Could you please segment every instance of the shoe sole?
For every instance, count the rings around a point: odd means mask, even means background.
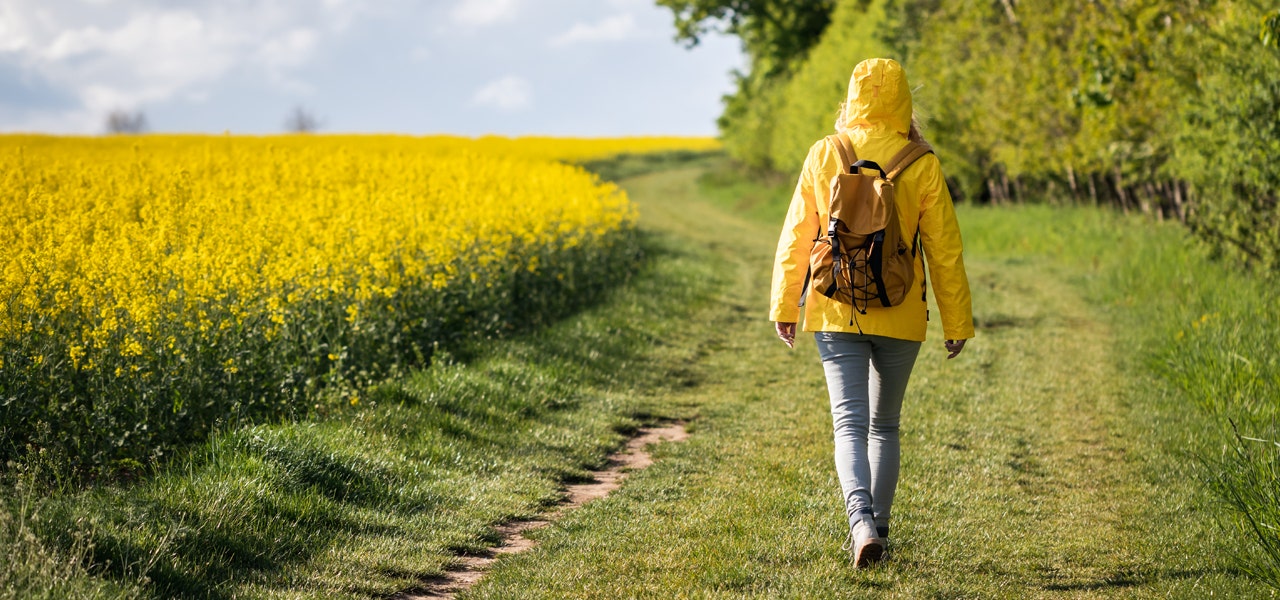
[[[855,568],[866,568],[879,561],[883,558],[885,549],[884,545],[878,541],[872,541],[868,542],[858,549],[855,556]]]

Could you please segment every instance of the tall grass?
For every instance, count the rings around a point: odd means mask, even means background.
[[[1127,322],[1129,330],[1143,333],[1136,343],[1137,356],[1161,386],[1165,406],[1176,412],[1182,404],[1196,407],[1199,425],[1188,427],[1183,436],[1187,458],[1202,465],[1201,476],[1222,501],[1221,521],[1254,542],[1253,551],[1240,557],[1240,568],[1280,589],[1280,353],[1280,290],[1274,281],[1214,255],[1175,224],[1087,208],[1055,208],[1034,206],[998,209],[967,209],[962,218],[968,228],[984,232],[973,239],[987,252],[1004,255],[1015,262],[1022,253],[1055,256],[1066,263],[1085,267],[1084,283],[1101,310]],[[1023,226],[1029,218],[1044,225],[1031,230]]]

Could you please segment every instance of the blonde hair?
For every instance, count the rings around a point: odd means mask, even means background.
[[[923,137],[921,131],[922,127],[916,114],[913,113],[908,134],[908,140],[913,142],[922,143],[927,143]]]

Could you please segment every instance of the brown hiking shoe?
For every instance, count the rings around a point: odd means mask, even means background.
[[[855,522],[850,531],[849,537],[843,549],[850,552],[855,568],[866,568],[879,561],[885,557],[886,544],[884,539],[877,536],[878,532],[872,518],[868,515],[864,515],[861,519]]]

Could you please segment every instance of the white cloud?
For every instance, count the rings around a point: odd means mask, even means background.
[[[526,80],[517,76],[507,76],[489,83],[478,89],[473,96],[473,102],[478,105],[491,107],[503,111],[512,112],[531,107],[533,99],[533,92],[531,84]]]
[[[30,44],[28,31],[31,27],[23,11],[19,7],[6,2],[0,5],[0,51],[13,52],[21,51]]]
[[[713,35],[694,53],[670,42],[671,12],[647,0],[107,0],[0,0],[0,131],[101,132],[106,112],[115,109],[143,111],[156,131],[278,131],[284,109],[302,102],[352,131],[551,133],[585,135],[680,131],[712,132],[720,95],[733,88],[727,70],[743,65],[740,49],[735,39]],[[622,69],[636,76],[601,88],[599,76]],[[626,110],[639,118],[617,120],[617,110]],[[695,92],[706,100],[693,107]]]
[[[580,22],[576,23],[568,30],[549,41],[552,46],[562,46],[582,42],[608,42],[625,40],[639,33],[631,14],[627,13],[606,18],[594,24],[588,24]]]
[[[228,71],[236,62],[237,46],[245,45],[243,38],[233,32],[209,27],[201,16],[186,11],[166,12],[138,12],[120,27],[111,28],[92,26],[65,29],[56,33],[50,41],[27,55],[28,61],[55,81],[73,89],[87,110],[104,112],[119,107],[133,108],[148,102],[167,100],[185,88],[214,81]]]
[[[264,63],[277,68],[289,68],[303,65],[309,60],[318,43],[319,35],[316,31],[304,28],[298,28],[283,33],[276,38],[268,40],[258,48],[258,56]]]
[[[295,72],[312,61],[326,36],[338,35],[361,12],[360,3],[344,0],[326,0],[322,3],[300,0],[259,3],[243,0],[182,3],[183,8],[164,8],[168,3],[134,0],[103,2],[44,0],[5,0],[0,5],[0,50],[6,50],[6,62],[33,73],[78,99],[79,107],[43,110],[69,123],[83,123],[117,108],[134,110],[180,98],[204,97],[233,71],[255,74],[273,86],[294,93],[311,89],[306,83],[296,80]]]
[[[512,19],[518,10],[519,0],[461,0],[454,8],[451,14],[454,20],[461,24],[469,26],[484,26]]]

